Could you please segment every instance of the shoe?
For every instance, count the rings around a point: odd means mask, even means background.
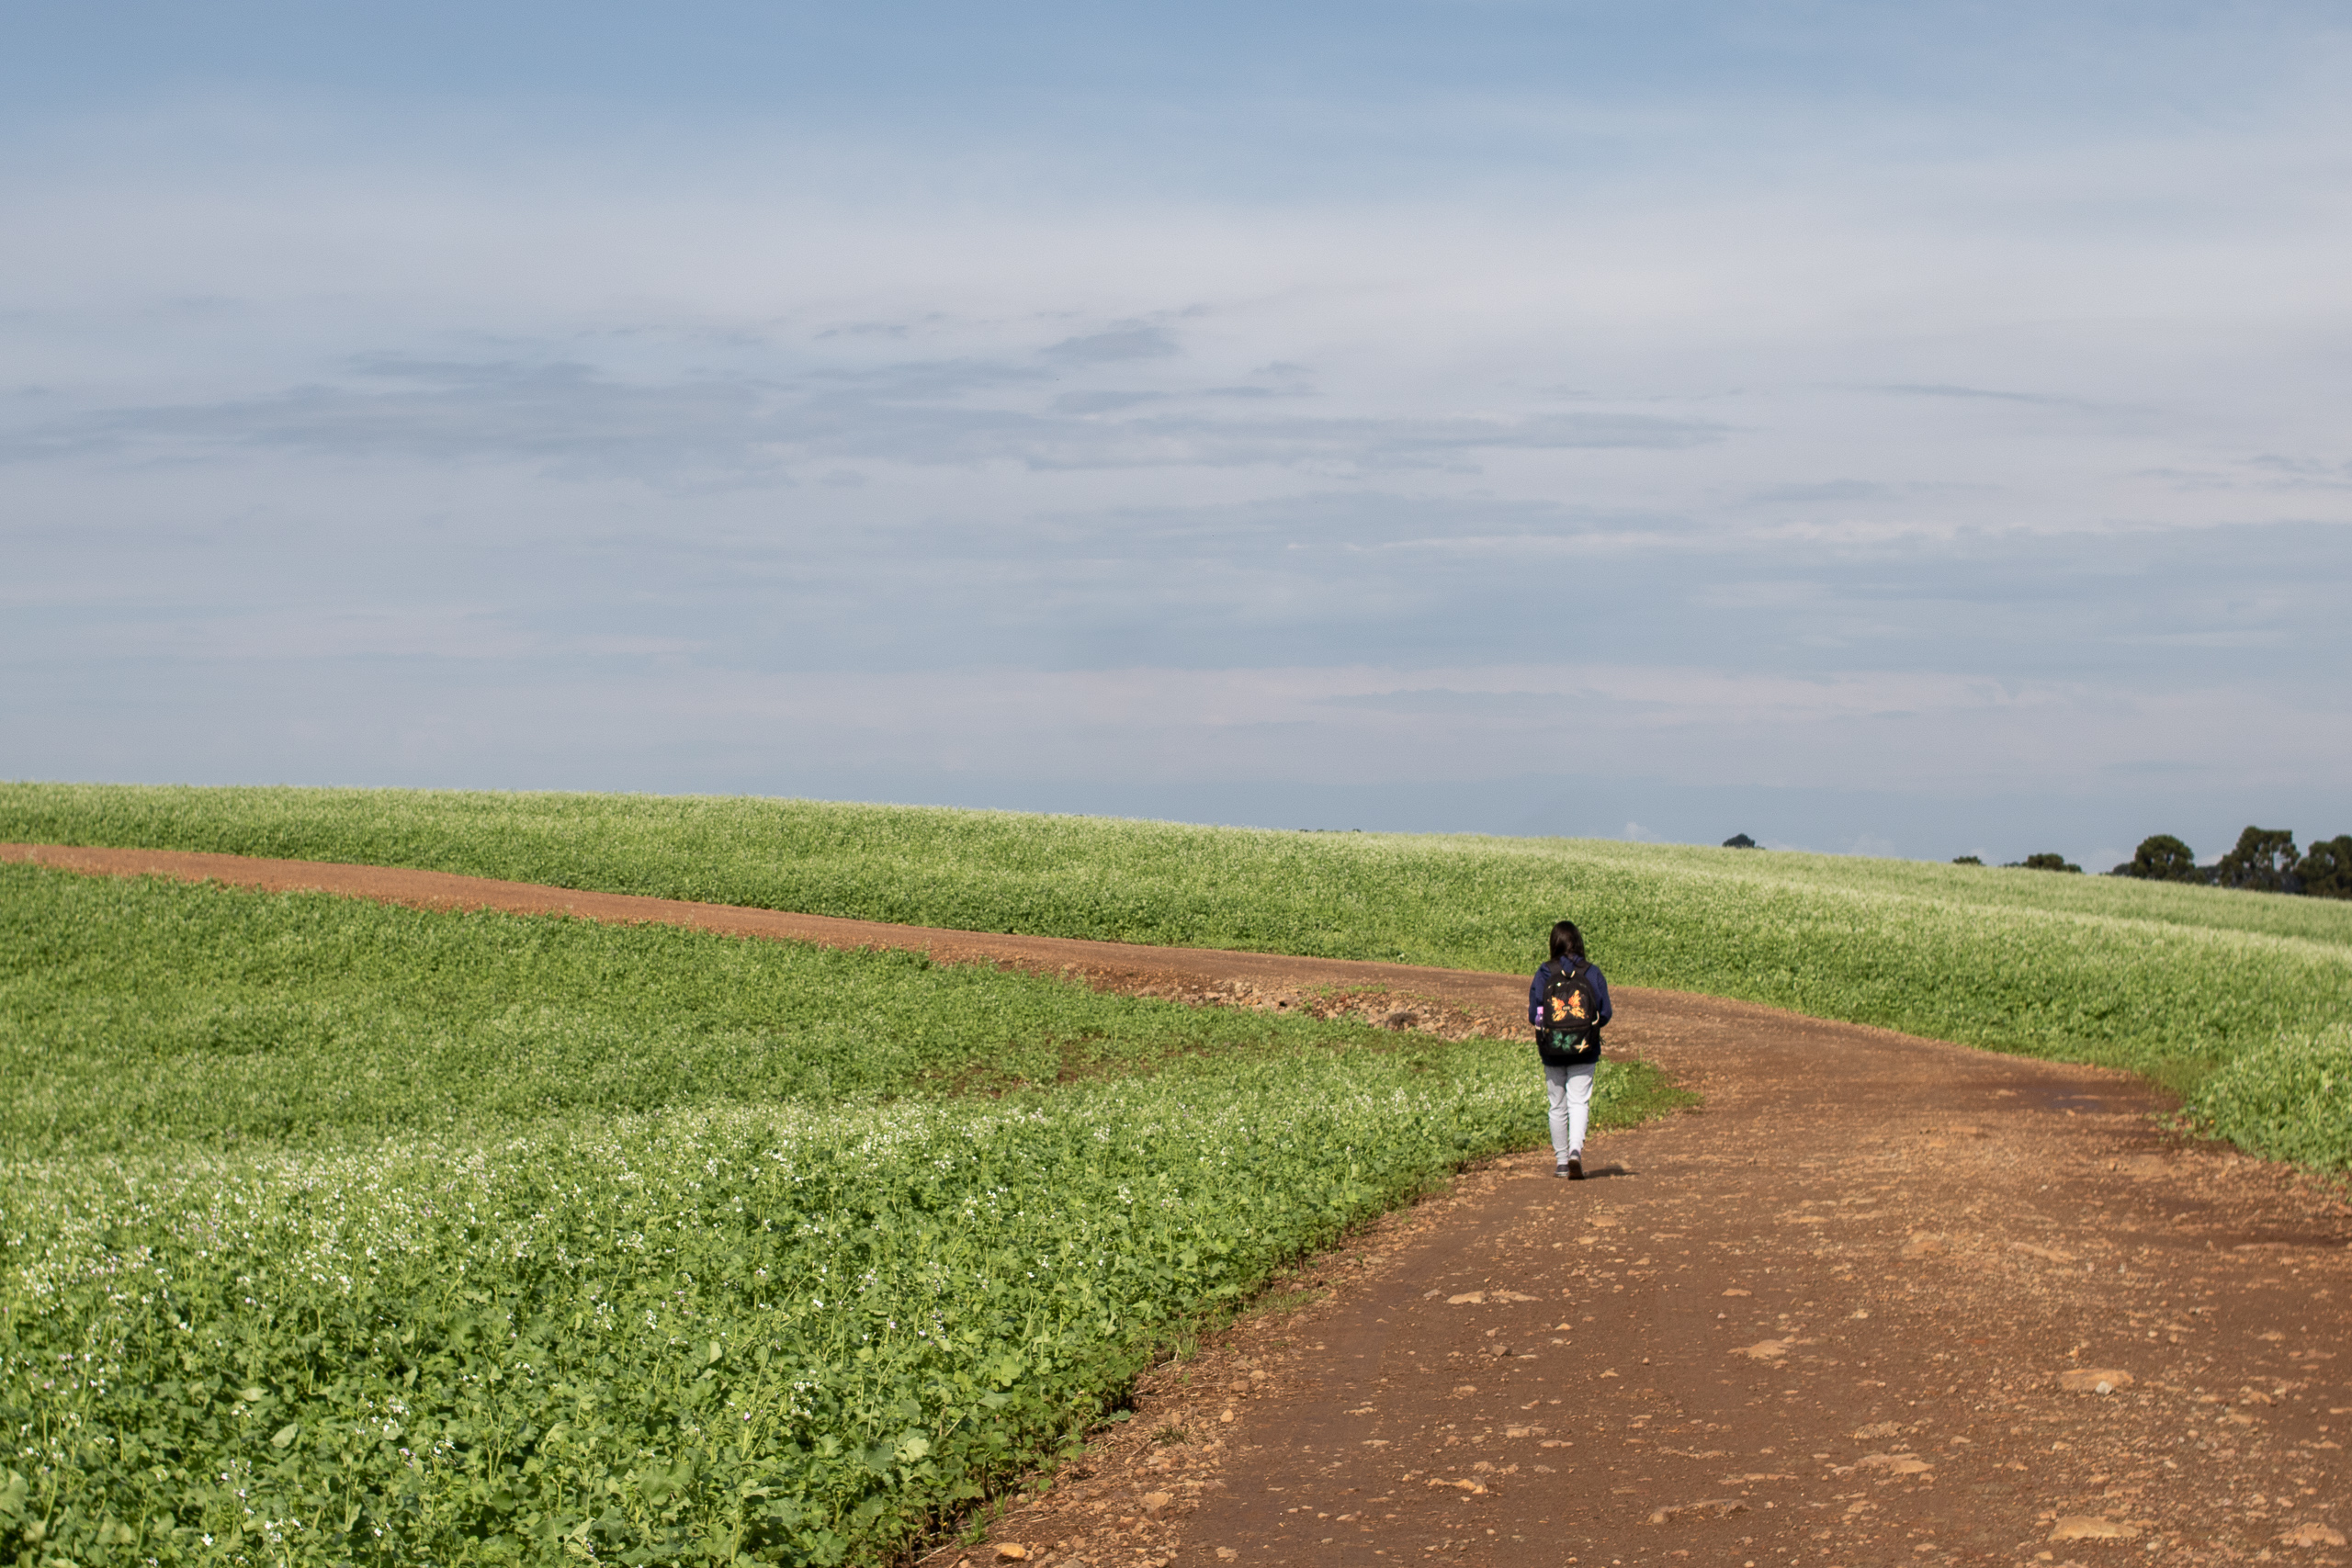
[[[1581,1180],[1585,1179],[1583,1165],[1580,1155],[1572,1154],[1565,1166],[1559,1168],[1570,1180]]]
[[[1581,1175],[1572,1163],[1562,1163],[1556,1166],[1554,1173],[1556,1178],[1569,1178]]]

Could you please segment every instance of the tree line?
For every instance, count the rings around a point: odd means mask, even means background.
[[[2152,835],[2141,843],[2131,861],[2115,866],[2109,874],[2139,879],[2191,883],[2241,889],[2352,899],[2352,834],[2315,841],[2299,853],[2291,830],[2246,827],[2233,849],[2211,866],[2199,865],[2189,845],[2169,834]],[[2036,853],[2009,866],[2079,874],[2083,868],[2054,853]],[[1954,863],[1982,864],[1978,856],[1961,856]]]

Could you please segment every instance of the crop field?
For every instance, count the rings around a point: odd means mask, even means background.
[[[1041,979],[646,927],[471,915],[0,867],[0,1558],[86,1562],[871,1561],[888,1555],[1097,1420],[1111,1418],[1134,1368],[1301,1256],[1471,1158],[1542,1139],[1526,1047],[1406,1041],[1353,1025],[1109,997]],[[2352,1165],[2352,908],[2324,901],[2012,871],[1585,841],[1277,832],[785,801],[384,791],[209,790],[0,784],[0,840],[178,848],[390,865],[950,927],[1525,971],[1553,919],[1578,919],[1613,982],[1717,993],[2013,1052],[2128,1066],[2192,1091],[2191,1110],[2251,1149],[2327,1167]],[[1675,1100],[1646,1068],[1613,1063],[1599,1096],[1603,1124],[1636,1122]]]
[[[1129,1072],[1180,1056],[1395,1043],[1370,1026],[1233,1010],[1209,1011],[1035,982],[980,966],[935,967],[919,955],[856,953],[655,926],[415,911],[321,894],[266,897],[156,880],[119,881],[0,864],[0,976],[8,1029],[0,1041],[0,1153],[17,1156],[131,1150],[186,1140],[316,1142],[347,1135],[510,1125],[515,1119],[578,1111],[623,1112],[688,1104],[855,1101],[1011,1088]]]
[[[1015,814],[752,799],[570,795],[0,784],[0,840],[173,848],[419,867],[572,886],[974,930],[1406,962],[1510,972],[1532,968],[1542,931],[1562,915],[1579,920],[1612,981],[1731,997],[2008,1052],[2129,1067],[2186,1092],[2234,1056],[2352,1020],[2352,903],[2007,869],[1587,840],[1283,832]]]
[[[336,898],[106,879],[0,866],[0,1559],[40,1562],[841,1562],[881,1559],[1105,1417],[1137,1366],[1297,1258],[1473,1158],[1541,1140],[1544,1110],[1524,1044],[1447,1044],[1344,1024],[1112,997],[1044,979],[648,927],[403,910]],[[1638,1122],[1678,1098],[1640,1064],[1609,1064],[1596,1098],[1601,1125]]]
[[[2310,1033],[2285,1032],[2234,1057],[2199,1083],[2189,1109],[2207,1130],[2267,1157],[2294,1161],[2335,1172],[2352,1171],[2352,1023],[2339,1023]]]

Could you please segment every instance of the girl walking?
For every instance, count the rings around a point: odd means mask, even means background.
[[[1555,1154],[1555,1176],[1583,1180],[1582,1149],[1588,1128],[1592,1081],[1600,1053],[1600,1028],[1610,1021],[1612,1011],[1604,976],[1587,957],[1581,934],[1574,923],[1562,919],[1551,929],[1549,959],[1535,971],[1530,987],[1529,1015],[1546,1080],[1552,1139]]]

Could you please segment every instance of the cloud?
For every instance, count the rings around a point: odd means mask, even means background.
[[[1503,450],[1679,449],[1722,439],[1721,424],[1641,413],[1317,416],[1179,411],[1133,412],[1182,398],[1181,391],[1052,390],[1013,366],[967,362],[894,364],[859,372],[823,367],[786,378],[715,376],[652,382],[618,380],[581,363],[419,362],[375,355],[360,363],[358,385],[298,387],[274,395],[223,402],[107,409],[35,426],[0,444],[0,461],[101,455],[124,460],[193,459],[220,449],[273,449],[306,455],[443,462],[517,461],[566,479],[626,475],[661,485],[698,479],[735,483],[783,482],[794,465],[859,458],[932,466],[1011,462],[1039,469],[1264,467],[1338,471],[1469,466],[1481,455]],[[1035,385],[1042,395],[1008,407],[1001,394]]]
[[[1961,673],[1875,672],[1802,681],[1667,666],[1576,665],[1544,668],[1385,669],[1367,666],[1216,670],[1121,669],[1057,671],[949,668],[808,680],[712,671],[691,689],[668,689],[660,729],[683,733],[707,726],[873,763],[1114,780],[1146,770],[1161,781],[1251,777],[1336,784],[1359,776],[1367,757],[1391,780],[1477,780],[1498,753],[1524,771],[1602,778],[1655,778],[1683,788],[1715,783],[1726,747],[1744,756],[1748,774],[1775,787],[1960,793],[2023,789],[2066,793],[2098,786],[2096,754],[2162,759],[2251,782],[2352,765],[2352,739],[2292,701],[2256,700],[2222,686],[2148,694],[2116,685],[2004,684]],[[2204,739],[2229,727],[2277,737],[2264,756],[2251,761],[2216,757]],[[614,701],[635,710],[651,694],[626,677],[613,682]],[[1384,696],[1461,692],[1458,704],[1387,705]],[[1574,723],[1530,724],[1544,713],[1574,714]],[[2080,744],[2087,726],[2099,747]]]
[[[1903,487],[1874,481],[1849,479],[1831,479],[1804,483],[1778,485],[1756,491],[1750,499],[1760,504],[1818,504],[1886,501],[1903,494]]]
[[[172,64],[94,33],[81,99],[0,95],[34,158],[0,167],[17,242],[5,254],[1,671],[18,770],[100,756],[167,776],[185,754],[296,777],[306,757],[442,782],[606,780],[599,757],[654,758],[628,780],[686,788],[828,779],[877,792],[993,778],[997,802],[1087,799],[1350,798],[1442,827],[1452,799],[1542,797],[1544,778],[1612,781],[1582,824],[1798,834],[1725,800],[1871,797],[2126,800],[2341,789],[2352,473],[2340,425],[2342,32],[2295,6],[2220,23],[2026,18],[2034,50],[1947,8],[1894,23],[1837,6],[1787,37],[1719,8],[1593,32],[1587,16],[1522,7],[1356,17],[1337,47],[1313,17],[1270,22],[1299,52],[1235,53],[1221,32],[1107,33],[1075,64],[1046,28],[864,28],[865,65],[793,54],[805,92],[743,61],[723,112],[701,62],[657,104],[632,53],[596,105],[520,96],[500,52],[441,53],[322,50],[309,66],[355,89],[187,87]],[[1838,846],[1956,832],[1819,807],[1803,836]],[[203,49],[266,62],[232,25]]]
[[[1125,323],[1108,330],[1064,340],[1042,350],[1039,356],[1046,360],[1075,365],[1093,365],[1174,357],[1182,351],[1170,333],[1159,326],[1141,323]]]
[[[117,628],[110,641],[116,657],[132,660],[160,660],[219,668],[277,660],[311,661],[416,660],[449,666],[622,660],[636,667],[651,659],[673,659],[701,652],[708,646],[690,637],[638,635],[593,627],[543,628],[529,626],[503,606],[489,604],[394,610],[345,609],[297,604],[284,606],[237,606],[148,617]]]
[[[137,462],[166,457],[187,460],[226,449],[273,450],[304,455],[437,462],[521,461],[561,477],[630,474],[668,482],[698,472],[740,479],[777,474],[780,465],[754,436],[763,400],[756,385],[709,380],[646,388],[610,380],[580,364],[495,364],[365,366],[362,375],[412,383],[389,391],[323,386],[299,387],[267,397],[214,403],[107,409],[37,428],[0,446],[0,457],[20,462],[52,457],[101,455]]]
[[[1951,385],[1924,385],[1885,384],[1872,389],[1899,395],[1944,399],[1989,400],[2048,406],[2089,407],[2081,399],[2048,394],[2021,392]]]
[[[2327,491],[2352,490],[2352,460],[2287,457],[2263,453],[2247,458],[2244,466],[2272,477],[2267,487],[2283,491]]]
[[[1050,407],[1054,413],[1083,415],[1119,412],[1144,404],[1165,400],[1170,394],[1155,391],[1090,390],[1066,393],[1055,398]]]

